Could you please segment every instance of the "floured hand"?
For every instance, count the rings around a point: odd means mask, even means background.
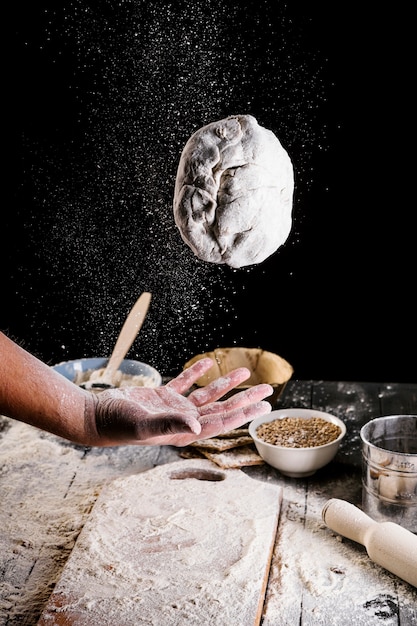
[[[272,387],[267,384],[259,384],[247,390],[237,393],[227,400],[217,401],[225,394],[249,378],[250,372],[245,368],[239,368],[203,387],[195,390],[184,396],[198,379],[213,366],[212,360],[208,358],[199,361],[164,386],[156,388],[133,387],[108,390],[94,396],[95,405],[94,412],[95,428],[98,438],[96,445],[104,446],[125,444],[186,446],[198,439],[210,437],[229,431],[251,421],[256,417],[271,412],[271,404],[263,400],[272,394]]]

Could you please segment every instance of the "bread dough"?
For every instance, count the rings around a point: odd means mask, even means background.
[[[234,268],[260,263],[276,251],[286,240],[291,229],[291,219],[294,184],[293,168],[290,158],[273,132],[259,125],[252,115],[235,115],[207,125],[195,132],[186,143],[179,161],[174,194],[174,218],[182,238],[198,258],[212,263],[227,264]]]

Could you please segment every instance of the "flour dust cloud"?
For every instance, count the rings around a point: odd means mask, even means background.
[[[308,19],[294,17],[285,3],[261,0],[243,9],[239,1],[167,2],[133,0],[93,3],[71,0],[38,11],[36,28],[21,29],[21,46],[42,81],[36,95],[42,126],[27,123],[24,134],[25,172],[32,203],[23,218],[27,254],[16,274],[17,297],[32,310],[26,324],[32,327],[32,347],[53,360],[109,354],[126,315],[143,290],[154,294],[147,319],[129,356],[150,362],[164,374],[175,373],[193,353],[213,349],[216,345],[257,343],[257,323],[247,323],[249,306],[243,304],[257,296],[256,290],[267,281],[267,267],[260,265],[238,270],[199,261],[182,241],[174,222],[172,206],[176,172],[181,152],[190,135],[204,125],[232,114],[249,114],[275,133],[293,160],[295,172],[294,225],[283,258],[298,246],[303,215],[299,202],[315,174],[310,163],[315,152],[326,147],[326,131],[314,121],[326,98],[322,56],[303,38]],[[280,267],[280,250],[274,267],[282,281],[291,281],[292,267]]]

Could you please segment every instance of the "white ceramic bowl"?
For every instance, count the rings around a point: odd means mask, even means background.
[[[88,370],[97,370],[103,368],[107,365],[108,358],[82,358],[61,362],[51,367],[73,382],[77,375]],[[119,367],[123,373],[132,376],[141,375],[152,378],[154,388],[162,385],[162,378],[160,373],[154,368],[148,364],[134,360],[124,359]]]
[[[330,414],[312,409],[293,408],[276,410],[268,414],[254,419],[249,425],[249,433],[253,439],[258,452],[265,462],[277,469],[285,476],[294,477],[305,477],[313,475],[318,469],[326,465],[335,457],[341,441],[346,433],[346,427],[343,421]],[[307,419],[314,417],[319,417],[339,426],[341,431],[338,438],[329,443],[319,446],[300,448],[286,447],[268,443],[257,436],[256,431],[261,424],[285,417],[296,417]]]

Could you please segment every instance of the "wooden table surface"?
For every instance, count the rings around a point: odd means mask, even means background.
[[[287,478],[267,465],[247,467],[243,470],[254,479],[278,484],[283,487],[283,500],[261,624],[265,626],[296,626],[303,625],[344,626],[348,624],[396,626],[410,626],[417,623],[417,589],[372,562],[363,546],[337,535],[321,522],[321,509],[329,497],[341,498],[361,507],[361,456],[359,432],[362,425],[375,417],[392,414],[417,414],[417,384],[308,381],[290,380],[274,408],[295,407],[311,407],[337,415],[346,422],[347,435],[334,461],[311,477],[304,479]],[[143,447],[129,446],[101,449],[80,447],[21,423],[0,416],[0,626],[35,626],[103,484],[112,479],[150,469],[157,465],[181,460],[178,449],[171,447]],[[206,626],[244,626],[237,617],[235,624],[219,624]]]

